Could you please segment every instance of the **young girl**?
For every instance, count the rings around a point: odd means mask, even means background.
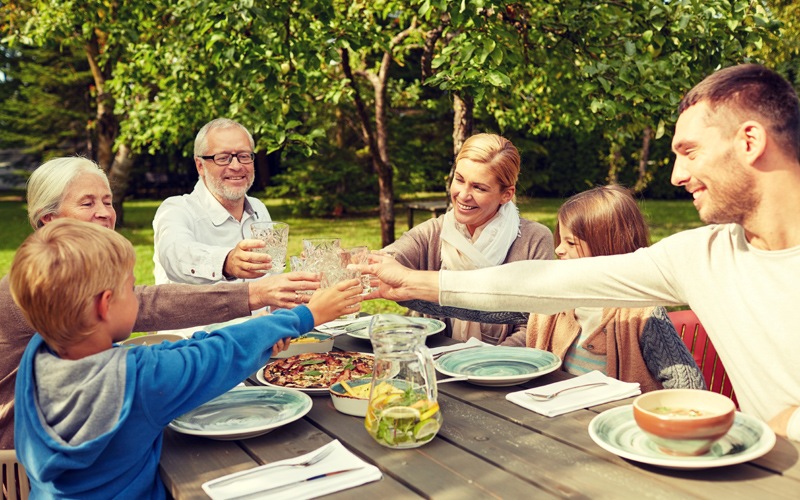
[[[553,352],[563,360],[562,368],[567,372],[578,375],[596,370],[623,381],[640,383],[642,392],[665,388],[705,388],[704,379],[692,356],[677,334],[663,307],[622,308],[581,307],[554,315],[530,314],[526,335],[516,334],[503,341],[503,345],[535,347]],[[649,245],[649,233],[647,224],[635,200],[629,191],[621,186],[611,185],[591,189],[569,198],[559,209],[555,234],[556,254],[559,259],[573,259],[627,253]]]

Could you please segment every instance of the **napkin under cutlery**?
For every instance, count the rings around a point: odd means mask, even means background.
[[[570,379],[534,388],[510,393],[506,395],[506,399],[518,405],[546,416],[551,417],[612,401],[626,398],[641,394],[640,385],[636,383],[627,383],[607,376],[598,371],[593,371],[586,374]],[[548,394],[575,386],[603,382],[606,384],[591,387],[581,388],[565,392],[548,401],[538,401],[525,393]]]
[[[382,473],[378,468],[365,462],[344,447],[337,439],[326,445],[305,455],[272,463],[224,476],[207,482],[202,485],[203,490],[214,500],[227,500],[242,497],[253,498],[288,499],[311,499],[382,479]],[[334,447],[333,452],[317,463],[306,467],[298,467],[278,466],[302,462],[329,447]]]
[[[465,342],[456,344],[433,348],[429,348],[431,355],[438,357],[438,356],[449,352],[456,351],[464,349],[476,347],[487,346],[493,347],[493,345],[482,341],[476,338],[472,337]]]

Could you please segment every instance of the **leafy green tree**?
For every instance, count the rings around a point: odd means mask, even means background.
[[[764,44],[760,54],[769,66],[782,74],[793,83],[796,88],[800,88],[800,4],[792,0],[767,1],[769,10],[781,23],[779,32],[768,42]]]
[[[661,0],[615,1],[564,0],[560,2],[468,0],[459,3],[442,0],[418,0],[420,15],[430,20],[442,20],[442,33],[432,65],[436,73],[425,82],[456,93],[474,95],[475,106],[490,114],[501,129],[526,129],[536,135],[564,128],[588,131],[599,128],[610,145],[608,158],[610,181],[627,162],[621,155],[624,145],[639,138],[642,144],[637,164],[642,188],[647,182],[649,140],[662,137],[682,94],[705,75],[722,66],[755,59],[765,36],[777,27],[760,1],[722,0],[665,2]]]
[[[79,8],[70,0],[48,1],[11,0],[2,4],[6,42],[12,50],[17,46],[60,46],[72,53],[82,53],[86,60],[93,79],[93,106],[96,114],[90,122],[90,128],[95,139],[94,157],[98,163],[109,175],[120,225],[125,221],[122,205],[127,188],[129,172],[133,162],[133,155],[128,142],[118,141],[120,118],[117,114],[115,96],[110,92],[109,85],[116,62],[125,57],[127,44],[136,37],[136,31],[130,27],[148,28],[147,16],[143,5],[92,0],[82,1]]]
[[[37,157],[46,158],[54,154],[88,153],[92,148],[92,141],[87,130],[87,119],[90,114],[91,88],[91,78],[85,60],[66,51],[51,47],[19,47],[15,50],[0,51],[4,78],[0,83],[0,103],[0,147],[18,147]]]
[[[252,130],[262,151],[299,151],[307,155],[321,149],[320,139],[329,135],[324,124],[315,118],[326,114],[319,106],[342,106],[353,111],[357,124],[358,136],[368,150],[377,179],[384,243],[390,242],[394,234],[394,203],[393,167],[389,158],[387,115],[391,85],[388,71],[395,60],[401,60],[416,30],[411,11],[392,14],[401,2],[275,1],[268,7],[245,1],[179,2],[150,4],[164,22],[157,23],[157,29],[143,31],[128,49],[130,57],[116,66],[117,76],[112,84],[117,98],[125,101],[127,118],[121,126],[120,136],[136,149],[190,148],[186,129],[195,130],[212,116],[233,116]]]

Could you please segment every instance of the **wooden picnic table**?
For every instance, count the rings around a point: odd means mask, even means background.
[[[440,200],[435,201],[421,201],[404,203],[407,210],[407,216],[408,228],[411,229],[414,225],[414,211],[418,210],[430,212],[431,218],[435,218],[446,212],[448,205],[447,200]]]
[[[438,386],[444,424],[435,439],[419,448],[393,451],[378,444],[364,430],[363,419],[336,412],[328,395],[314,397],[313,408],[304,418],[261,436],[239,441],[218,441],[182,434],[166,429],[160,471],[170,494],[177,499],[206,497],[201,488],[203,482],[234,472],[308,453],[336,438],[359,457],[383,470],[384,479],[327,496],[332,499],[361,498],[544,498],[563,497],[598,498],[797,498],[800,493],[800,445],[779,437],[773,450],[755,461],[723,467],[695,470],[674,470],[629,461],[606,451],[593,442],[587,431],[590,420],[600,412],[632,402],[630,398],[550,418],[525,409],[505,400],[507,392],[544,385],[572,376],[558,370],[516,387],[481,387],[461,381]],[[341,350],[371,352],[370,342],[342,335],[336,339],[335,347]],[[439,334],[427,338],[429,348],[454,342]],[[257,383],[254,373],[249,382]]]

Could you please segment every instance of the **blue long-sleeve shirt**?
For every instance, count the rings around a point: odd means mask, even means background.
[[[279,338],[294,337],[313,328],[313,316],[307,307],[300,306],[207,333],[198,331],[192,339],[146,347],[118,347],[78,360],[64,360],[55,355],[38,334],[31,340],[22,358],[16,384],[15,433],[16,450],[30,477],[33,498],[165,498],[165,490],[158,473],[164,427],[173,419],[231,389],[266,363],[270,356],[272,346]]]

